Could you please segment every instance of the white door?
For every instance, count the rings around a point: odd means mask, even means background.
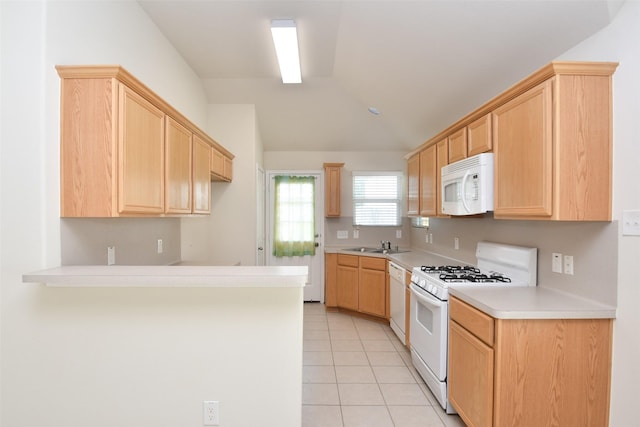
[[[266,177],[267,181],[267,199],[268,203],[267,216],[267,225],[266,252],[267,265],[278,266],[307,266],[309,270],[309,277],[304,292],[304,300],[324,302],[324,252],[323,247],[324,225],[324,180],[322,171],[268,171]],[[313,214],[315,226],[314,234],[316,247],[314,255],[290,256],[274,256],[275,220],[276,176],[301,177],[313,177],[313,201],[314,205]]]

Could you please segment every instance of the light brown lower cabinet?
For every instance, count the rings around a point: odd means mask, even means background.
[[[612,332],[612,319],[496,319],[452,296],[450,303],[448,395],[450,401],[468,427],[530,427],[547,426],[570,427],[596,427],[608,425],[609,409]]]
[[[388,318],[388,288],[386,266],[386,258],[371,257],[343,254],[325,254],[325,302],[328,307],[342,308],[378,317]]]

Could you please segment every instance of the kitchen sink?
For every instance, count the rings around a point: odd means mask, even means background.
[[[355,247],[357,248],[353,248],[341,249],[345,251],[364,252],[371,252],[382,251],[382,249],[381,248],[365,247]]]
[[[391,254],[401,253],[408,252],[407,250],[395,249],[387,249],[368,247],[358,247],[354,248],[341,249],[344,251],[351,251],[365,253]]]

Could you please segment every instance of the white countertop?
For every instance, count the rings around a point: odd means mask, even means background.
[[[451,286],[448,293],[464,301],[495,318],[502,319],[567,319],[616,318],[616,308],[583,298],[551,289],[540,287],[477,287]]]
[[[379,257],[387,259],[401,265],[405,269],[410,270],[414,267],[418,267],[424,265],[435,265],[451,263],[460,263],[460,261],[445,257],[429,252],[418,250],[400,248],[405,252],[387,254],[366,252],[354,251],[346,250],[346,249],[355,247],[351,245],[345,248],[337,246],[331,246],[325,247],[325,253],[340,253],[363,256],[374,257]]]
[[[110,266],[64,266],[32,272],[23,275],[23,283],[42,283],[48,286],[69,287],[199,287],[224,288],[236,287],[267,288],[289,288],[304,287],[308,280],[308,268],[304,266],[190,266],[185,265],[167,266],[127,266],[114,265]]]

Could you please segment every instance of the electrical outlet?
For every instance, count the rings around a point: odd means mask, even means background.
[[[425,243],[427,243],[428,245],[429,241],[429,234],[425,234]]]
[[[203,401],[203,425],[208,426],[219,426],[219,401]]]
[[[163,241],[162,239],[158,239],[157,242],[157,252],[158,254],[162,254],[163,252]]]
[[[115,246],[108,246],[107,251],[107,265],[111,265],[115,264]]]
[[[396,238],[401,239],[402,237],[402,230],[396,230]]]
[[[359,231],[358,229],[354,229],[353,232],[353,237],[354,239],[358,239],[359,237]]]
[[[573,275],[574,273],[574,263],[573,256],[568,255],[564,255],[564,274]]]
[[[349,235],[348,231],[346,230],[338,230],[337,233],[337,239],[348,239]]]
[[[428,234],[429,240],[429,242],[427,243],[433,244],[433,234],[431,233]]]
[[[560,253],[552,253],[552,272],[558,273],[562,274],[563,270],[562,259],[562,254]]]
[[[459,250],[459,239],[458,237],[454,237],[454,248],[455,250]]]

